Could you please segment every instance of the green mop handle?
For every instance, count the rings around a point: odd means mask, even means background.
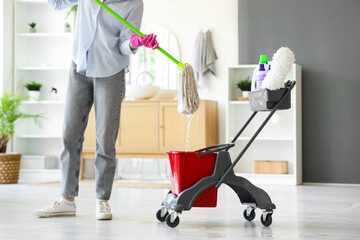
[[[116,13],[102,2],[99,0],[94,0],[94,1],[111,14],[119,20],[125,25],[137,34],[143,38],[147,37],[146,36],[146,35],[142,33],[132,25]],[[157,49],[161,52],[176,64],[180,69],[186,64],[181,63],[166,51],[160,47],[158,45]]]

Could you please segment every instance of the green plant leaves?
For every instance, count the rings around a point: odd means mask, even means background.
[[[43,118],[42,114],[30,114],[24,113],[19,110],[21,102],[28,99],[28,96],[17,94],[13,94],[5,93],[1,99],[0,97],[0,136],[4,136],[7,141],[10,137],[14,135],[14,126],[17,121],[23,119],[32,118],[38,126],[41,126],[39,119]]]
[[[40,90],[42,86],[42,84],[40,83],[35,82],[37,81],[32,81],[32,82],[25,84],[25,87],[30,91],[40,91]]]
[[[243,91],[251,91],[251,83],[250,76],[249,76],[244,79],[239,80],[237,84],[238,88],[239,88]]]

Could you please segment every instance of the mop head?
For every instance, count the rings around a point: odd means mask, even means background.
[[[197,84],[195,78],[194,71],[191,65],[190,64],[186,64],[182,69],[180,73],[179,89],[178,102],[178,112],[187,116],[191,116],[192,115],[196,112],[200,105],[200,100],[197,89]]]
[[[290,71],[293,63],[295,62],[295,58],[294,54],[290,49],[286,47],[281,47],[283,48],[278,49],[276,53],[273,56],[271,67],[270,71],[267,74],[262,83],[262,87],[263,89],[276,90],[284,87],[284,82],[286,77]]]

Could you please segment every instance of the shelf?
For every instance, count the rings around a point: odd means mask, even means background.
[[[255,141],[294,141],[294,139],[292,138],[269,138],[259,137],[261,138],[256,138]],[[240,137],[236,140],[239,141],[248,141],[252,138],[248,137]],[[235,137],[231,137],[233,138],[229,138],[230,141]]]
[[[244,104],[248,105],[249,103],[249,101],[231,101],[228,103],[233,104]]]
[[[39,101],[23,101],[22,104],[26,104],[29,105],[33,104],[42,105],[54,105],[58,104],[61,105],[65,103],[64,101],[57,101],[53,100],[55,101],[49,100],[43,100]]]
[[[16,3],[48,3],[48,1],[46,0],[16,0]]]
[[[61,169],[21,169],[19,170],[23,173],[61,173]]]
[[[61,139],[61,136],[51,135],[46,135],[30,134],[23,134],[19,135],[15,135],[16,138],[24,138],[41,139]]]
[[[21,33],[17,34],[17,37],[25,37],[29,38],[46,37],[72,37],[72,32],[68,33],[62,32],[64,33]]]
[[[55,66],[57,67],[21,67],[17,68],[17,70],[26,71],[49,71],[54,70],[69,71],[69,68],[67,67]]]
[[[249,105],[249,101],[229,101],[229,104],[238,105],[236,104],[241,105]],[[294,101],[292,101],[291,103],[293,106],[294,102]]]
[[[256,69],[254,68],[258,66],[257,64],[244,64],[242,65],[238,65],[229,67],[229,69],[250,69],[248,68],[252,69]]]
[[[265,174],[245,173],[240,173],[236,172],[235,175],[238,176],[243,177],[250,181],[253,184],[258,185],[256,184],[271,185],[296,185],[300,183],[298,182],[297,181],[296,176],[293,174]]]
[[[255,177],[274,177],[289,178],[294,177],[294,174],[268,174],[252,173],[242,173],[236,172],[235,174],[238,176]]]
[[[32,159],[36,159],[45,157],[47,155],[22,155],[23,158]]]

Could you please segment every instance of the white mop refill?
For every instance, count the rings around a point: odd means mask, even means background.
[[[196,112],[200,105],[200,100],[197,89],[197,84],[192,66],[190,64],[186,64],[182,69],[180,73],[179,89],[178,98],[178,112],[187,116],[191,116],[192,115]]]
[[[286,77],[290,71],[293,63],[295,62],[295,56],[294,54],[289,48],[285,47],[281,47],[273,56],[273,58],[271,64],[271,68],[264,79],[262,83],[262,89],[276,90],[284,87],[284,82]]]

